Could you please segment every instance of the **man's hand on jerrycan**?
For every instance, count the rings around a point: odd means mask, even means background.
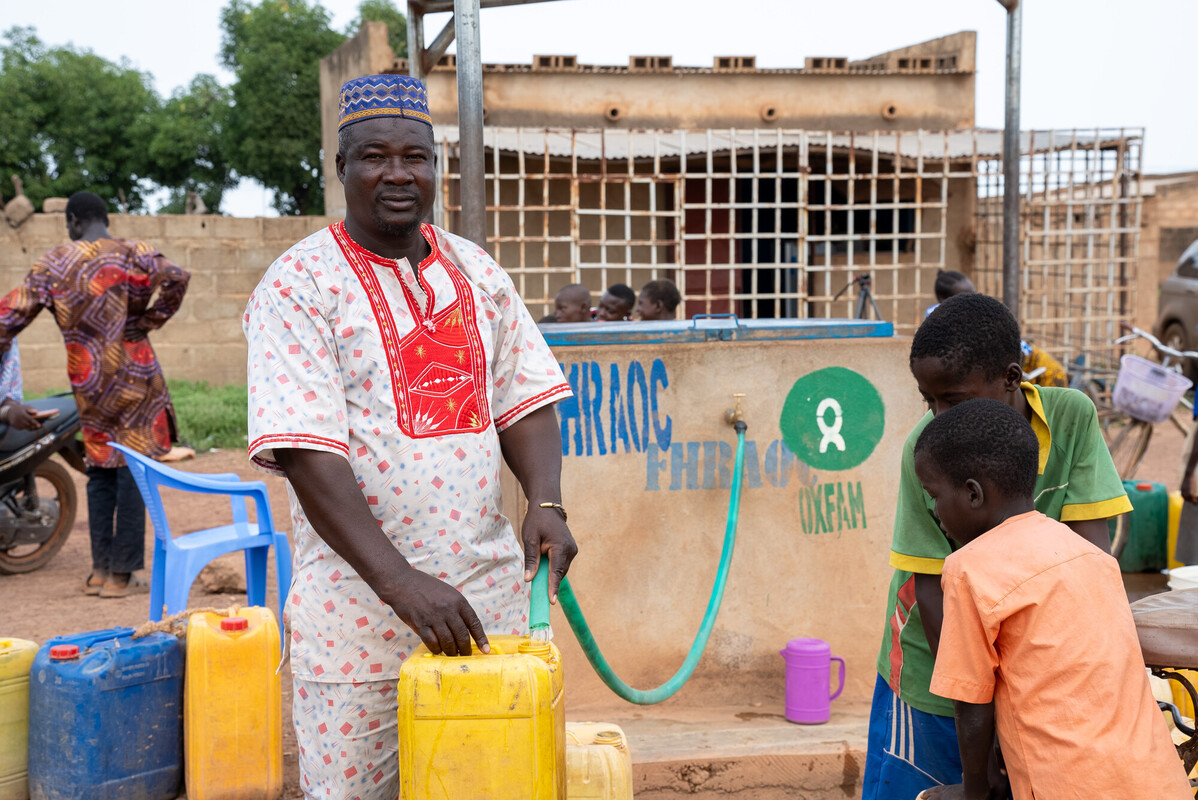
[[[483,653],[490,653],[490,646],[481,621],[463,595],[454,586],[414,568],[405,571],[397,580],[400,597],[389,603],[403,621],[417,634],[432,653],[453,656],[467,656],[471,654],[471,637]]]

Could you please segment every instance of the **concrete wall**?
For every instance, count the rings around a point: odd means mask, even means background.
[[[973,125],[974,75],[963,73],[939,74],[815,74],[761,71],[744,73],[679,72],[657,73],[585,73],[521,72],[484,74],[484,107],[487,125],[506,126],[532,125],[569,128],[596,127],[685,129],[771,127],[823,130],[943,130]],[[428,76],[429,96],[441,98],[433,116],[438,125],[457,125],[456,72],[435,71]],[[533,122],[527,109],[540,107]],[[773,116],[762,117],[767,108]]]
[[[188,293],[177,315],[160,331],[150,335],[168,378],[203,380],[215,384],[242,383],[245,379],[246,346],[240,323],[246,300],[268,265],[295,242],[334,220],[317,217],[261,218],[167,215],[158,216],[110,215],[110,232],[117,237],[145,240],[192,273]],[[64,214],[36,214],[17,230],[0,224],[0,293],[18,285],[41,254],[68,241]],[[51,315],[44,312],[18,337],[26,392],[69,389],[63,341]]]
[[[973,126],[975,118],[975,32],[962,32],[876,57],[882,59],[872,71],[784,69],[754,69],[731,71],[681,66],[659,71],[637,71],[621,66],[541,70],[521,65],[483,65],[483,103],[487,126],[644,129],[771,128],[847,131],[942,130]],[[380,23],[367,23],[356,36],[321,61],[321,104],[326,214],[344,214],[344,197],[334,169],[339,89],[344,81],[366,74],[407,71],[407,59],[396,59],[387,42],[386,28]],[[457,126],[457,72],[451,68],[436,68],[426,76],[431,113],[437,125]],[[894,69],[895,55],[918,53],[934,58],[952,52],[957,67],[937,70]]]
[[[744,392],[749,441],[737,544],[722,608],[705,655],[693,679],[672,702],[689,706],[782,700],[783,662],[777,651],[792,637],[823,637],[847,663],[846,700],[867,700],[875,682],[874,663],[884,626],[885,599],[891,571],[887,564],[901,446],[923,410],[906,369],[907,339],[893,338],[655,345],[554,347],[580,399],[557,406],[564,431],[563,500],[581,550],[569,576],[600,646],[618,673],[633,686],[650,689],[668,679],[682,662],[702,619],[718,564],[728,506],[734,432],[722,419],[734,392]],[[817,469],[792,460],[780,444],[784,403],[797,380],[830,366],[849,367],[875,387],[885,411],[881,439],[865,461],[848,470]],[[570,705],[605,701],[612,697],[587,665],[559,609],[553,609],[553,627],[564,656]],[[847,433],[867,424],[845,403],[842,429]],[[788,421],[815,428],[815,418]]]

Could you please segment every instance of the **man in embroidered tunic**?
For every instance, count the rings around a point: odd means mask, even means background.
[[[435,193],[434,141],[422,84],[405,76],[381,75],[352,80],[342,88],[337,172],[346,189],[347,219],[298,242],[270,266],[247,304],[250,457],[258,466],[287,476],[294,535],[294,580],[288,601],[301,786],[308,797],[395,798],[398,792],[395,682],[402,662],[421,641],[436,653],[469,654],[472,640],[488,651],[486,633],[526,633],[529,581],[543,552],[549,555],[552,597],[576,550],[562,512],[540,504],[560,504],[561,435],[551,404],[570,395],[569,386],[507,275],[480,247],[427,223]],[[505,459],[531,501],[520,540],[502,510],[499,473]]]

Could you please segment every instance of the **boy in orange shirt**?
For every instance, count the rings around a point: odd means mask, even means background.
[[[1033,503],[1039,448],[1035,433],[1021,414],[999,401],[974,398],[941,413],[928,424],[915,445],[915,472],[933,501],[940,524],[960,547],[946,558],[943,571],[944,622],[930,690],[954,701],[964,784],[924,790],[919,798],[949,800],[1006,797],[1003,779],[989,777],[996,728],[1015,800],[1075,797],[1192,800],[1192,791],[1149,687],[1135,629],[1116,560],[1066,527],[1036,511]]]

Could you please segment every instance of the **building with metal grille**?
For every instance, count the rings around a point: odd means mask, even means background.
[[[679,67],[667,56],[633,56],[626,67],[581,65],[574,56],[536,56],[530,65],[484,65],[487,246],[512,277],[534,316],[551,311],[555,292],[568,283],[584,283],[597,295],[617,281],[636,288],[655,278],[671,277],[682,290],[685,316],[732,313],[742,317],[849,318],[861,310],[857,276],[868,276],[876,309],[902,333],[912,332],[934,300],[932,286],[939,269],[955,269],[972,276],[980,291],[1001,295],[1002,132],[974,128],[974,32],[964,32],[857,61],[841,57],[811,57],[796,69],[758,69],[752,56],[715,56],[711,68]],[[1122,320],[1149,326],[1155,313],[1155,275],[1139,275],[1141,129],[1024,132],[1021,163],[1022,322],[1026,335],[1064,361],[1108,350]],[[365,26],[362,33],[321,62],[328,214],[341,214],[345,205],[332,166],[336,126],[335,92],[343,80],[369,72],[406,71],[386,45],[386,31]],[[453,230],[460,211],[454,62],[448,55],[427,76],[440,156],[439,223]]]

